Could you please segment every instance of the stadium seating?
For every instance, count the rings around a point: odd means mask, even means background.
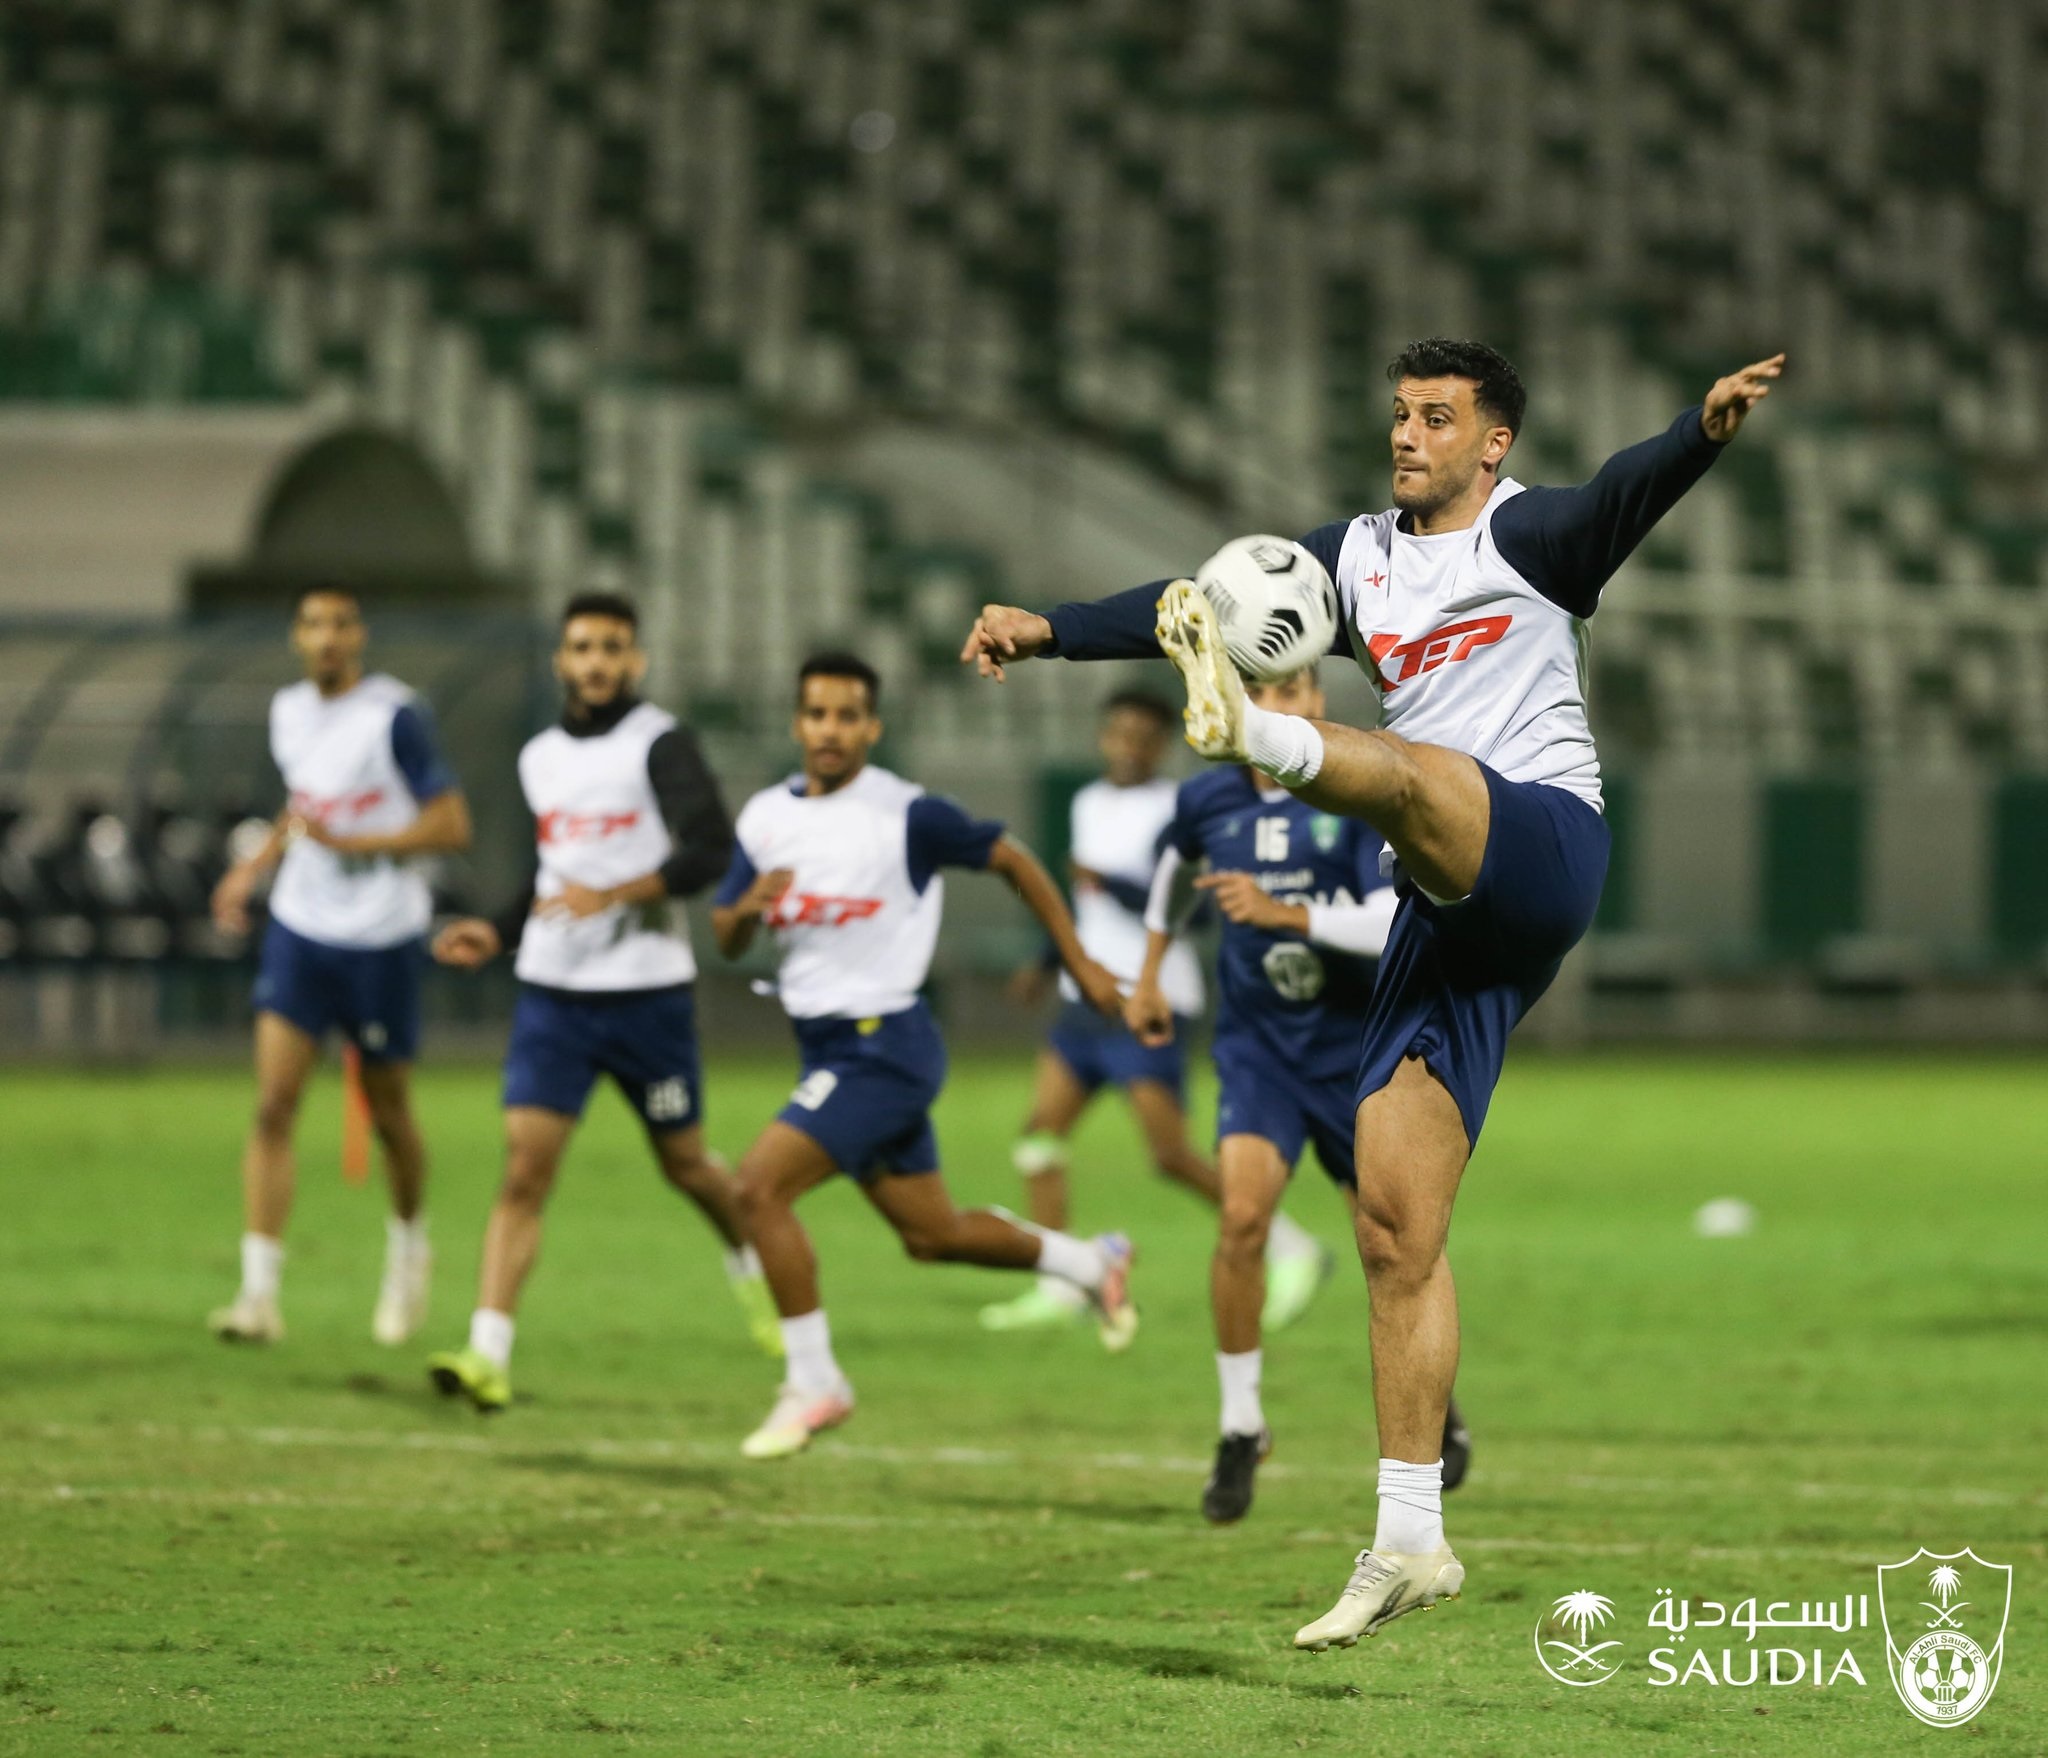
[[[1227,527],[1302,528],[1380,492],[1384,358],[1420,331],[1484,332],[1520,359],[1536,391],[1518,469],[1567,480],[1664,421],[1722,368],[1785,344],[1798,386],[1647,548],[1604,615],[1594,674],[1605,748],[1622,764],[1733,758],[1794,777],[1901,760],[2048,768],[2047,532],[2035,487],[2048,456],[2048,109],[2048,29],[2003,0],[1771,0],[1677,8],[1604,0],[1443,0],[1424,10],[1303,0],[1184,5],[1168,0],[547,0],[19,0],[0,14],[0,397],[99,401],[321,400],[410,432],[462,492],[482,563],[535,581],[542,608],[586,582],[636,587],[696,719],[735,738],[766,729],[796,648],[854,631],[892,677],[921,677],[906,718],[933,747],[970,723],[952,647],[974,601],[1030,577],[1017,545],[933,531],[831,461],[833,437],[877,415],[979,435],[1040,434],[1140,461]],[[1047,669],[974,703],[972,722],[1057,763],[1086,749],[1080,685]],[[1827,913],[1760,925],[1789,956],[1843,925]],[[94,774],[86,714],[39,761]]]
[[[0,188],[0,301],[6,394],[212,399],[350,386],[464,472],[490,550],[551,572],[607,556],[634,564],[665,515],[656,487],[605,461],[635,396],[657,386],[727,387],[783,420],[885,406],[1103,435],[1259,523],[1315,520],[1376,483],[1380,362],[1391,340],[1424,329],[1484,329],[1522,356],[1539,387],[1528,467],[1570,475],[1660,420],[1719,367],[1782,339],[1798,358],[1799,405],[1713,486],[1721,516],[1686,521],[1655,552],[1660,565],[1743,575],[2038,587],[2048,549],[2026,493],[2048,444],[2048,218],[2032,163],[2048,42],[2022,9],[1989,0],[1641,9],[1613,0],[1453,0],[1405,17],[1368,4],[1021,6],[576,0],[526,6],[338,0],[22,3],[0,21],[7,170]]]

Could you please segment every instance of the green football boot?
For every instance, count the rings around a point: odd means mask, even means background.
[[[981,1307],[978,1320],[983,1329],[995,1332],[1032,1330],[1078,1324],[1090,1311],[1086,1294],[1069,1283],[1041,1277],[1022,1293],[1011,1299]]]
[[[1294,1253],[1269,1260],[1266,1266],[1267,1291],[1261,1321],[1262,1332],[1271,1333],[1283,1330],[1301,1317],[1335,1269],[1334,1255],[1326,1248],[1319,1246],[1314,1251]]]
[[[440,1352],[429,1357],[428,1372],[435,1386],[446,1396],[466,1396],[477,1411],[484,1414],[500,1413],[510,1404],[511,1396],[508,1370],[499,1366],[474,1348]]]
[[[783,1360],[785,1352],[779,1313],[763,1274],[755,1274],[730,1277],[729,1283],[734,1297],[741,1309],[750,1335],[762,1353],[775,1360]]]

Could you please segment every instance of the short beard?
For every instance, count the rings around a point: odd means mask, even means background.
[[[1480,472],[1476,465],[1461,481],[1447,486],[1440,472],[1432,472],[1421,495],[1403,499],[1399,488],[1393,489],[1393,505],[1399,512],[1425,520],[1465,494]]]

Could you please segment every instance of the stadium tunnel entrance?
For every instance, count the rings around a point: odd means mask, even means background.
[[[247,554],[237,561],[196,563],[187,573],[187,605],[198,614],[272,607],[318,580],[345,582],[382,604],[411,609],[520,610],[527,600],[520,583],[482,568],[473,553],[459,500],[433,464],[410,439],[372,426],[351,425],[317,437],[290,456],[269,482],[255,515]]]

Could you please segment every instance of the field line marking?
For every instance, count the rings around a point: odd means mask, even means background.
[[[1013,1513],[986,1510],[968,1515],[869,1514],[723,1508],[694,1509],[646,1499],[633,1506],[557,1508],[525,1501],[485,1503],[469,1499],[391,1499],[312,1495],[276,1490],[185,1490],[152,1485],[0,1484],[0,1499],[78,1508],[114,1503],[318,1513],[338,1512],[418,1515],[471,1525],[487,1518],[559,1524],[670,1520],[687,1525],[718,1524],[772,1529],[986,1531],[1041,1531],[1063,1523],[1058,1514],[1023,1504]],[[1546,1539],[1464,1536],[1456,1542],[1460,1552],[1671,1557],[1679,1552],[1642,1541]],[[1832,1561],[1859,1568],[1871,1564],[1871,1555],[1826,1544],[1781,1544],[1761,1546],[1685,1545],[1682,1555],[1693,1560],[1764,1561]],[[1190,1514],[1188,1524],[1090,1518],[1069,1523],[1078,1529],[1127,1537],[1152,1537],[1184,1547],[1192,1533],[1207,1535]],[[1354,1548],[1359,1535],[1317,1530],[1298,1530],[1272,1536],[1292,1546]]]
[[[526,1453],[583,1455],[594,1460],[673,1459],[730,1462],[737,1448],[724,1442],[602,1437],[570,1438],[453,1434],[434,1431],[335,1430],[267,1425],[252,1426],[138,1424],[124,1430],[107,1425],[29,1424],[34,1435],[51,1440],[103,1441],[111,1431],[176,1442],[314,1449],[385,1449],[519,1457]],[[1488,1481],[1506,1487],[1568,1488],[1602,1494],[1691,1497],[1703,1493],[1747,1494],[1769,1490],[1810,1500],[1938,1501],[1960,1506],[2036,1505],[2043,1495],[1954,1485],[1917,1489],[1907,1486],[1802,1482],[1765,1484],[1751,1478],[1657,1480],[1574,1473],[1542,1474],[1487,1468]],[[862,1463],[927,1467],[1014,1468],[1128,1471],[1156,1475],[1201,1475],[1210,1468],[1207,1459],[1128,1452],[1067,1454],[952,1446],[913,1448],[861,1445],[834,1437],[816,1443],[818,1455]],[[1369,1464],[1355,1470],[1275,1461],[1261,1468],[1267,1478],[1361,1482],[1371,1473]]]

